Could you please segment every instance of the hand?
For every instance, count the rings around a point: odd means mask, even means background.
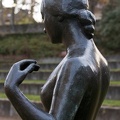
[[[38,67],[40,66],[35,63],[38,63],[34,60],[22,60],[14,64],[13,65],[10,70],[6,78],[5,85],[4,83],[5,87],[9,86],[10,87],[19,86],[23,81],[29,72],[30,73],[34,71],[38,71],[40,67]]]

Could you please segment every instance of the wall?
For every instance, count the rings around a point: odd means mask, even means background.
[[[18,34],[33,33],[43,33],[44,26],[43,23],[38,23],[40,24],[32,24],[18,25],[13,25],[15,26],[10,25],[0,26],[0,36],[2,36],[10,34]]]

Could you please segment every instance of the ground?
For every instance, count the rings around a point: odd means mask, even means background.
[[[0,120],[22,120],[18,118],[5,117],[0,117]]]

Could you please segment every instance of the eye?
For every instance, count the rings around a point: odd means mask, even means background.
[[[57,16],[57,20],[60,22],[63,22],[64,21],[64,17],[62,16]]]

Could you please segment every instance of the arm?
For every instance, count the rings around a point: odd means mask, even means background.
[[[79,67],[77,63],[73,64],[71,63],[65,64],[63,68],[60,70],[57,78],[57,82],[54,90],[51,107],[49,114],[40,109],[39,109],[30,102],[22,93],[19,89],[19,84],[23,81],[27,74],[31,72],[37,68],[38,67],[35,62],[36,61],[23,61],[16,63],[11,69],[6,79],[5,86],[5,92],[8,97],[15,108],[23,120],[73,120],[83,97],[86,89],[86,85],[84,84],[84,80],[81,76],[79,72],[81,72],[84,70],[79,70],[78,71]],[[21,70],[20,69],[21,64],[25,63],[23,64],[25,64],[26,62],[27,66],[25,69]],[[29,62],[29,66],[28,64]]]
[[[50,114],[46,113],[43,111],[39,109],[26,98],[22,93],[18,87],[19,87],[19,86],[22,82],[28,73],[32,73],[30,72],[35,71],[39,69],[39,67],[36,63],[36,61],[32,60],[23,60],[19,62],[14,64],[11,69],[10,72],[9,72],[4,85],[5,89],[5,92],[7,96],[19,114],[23,120],[54,120],[52,116]]]

